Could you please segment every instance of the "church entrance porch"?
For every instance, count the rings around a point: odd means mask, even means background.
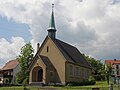
[[[34,68],[32,71],[32,82],[43,82],[43,69],[39,66],[35,67]]]
[[[38,82],[42,82],[43,72],[43,70],[41,68],[39,71],[38,69],[37,76],[37,80]]]

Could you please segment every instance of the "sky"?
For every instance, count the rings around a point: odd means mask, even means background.
[[[36,49],[36,45],[38,42],[41,44],[46,36],[47,35],[47,31],[49,24],[51,12],[51,4],[53,3],[55,4],[54,8],[55,20],[57,32],[57,38],[70,44],[77,47],[80,51],[80,52],[95,58],[96,59],[100,60],[113,59],[120,59],[120,0],[0,0],[0,67],[1,67],[8,61],[14,59],[20,54],[20,50],[22,46],[26,43],[31,42],[34,48],[35,49]]]

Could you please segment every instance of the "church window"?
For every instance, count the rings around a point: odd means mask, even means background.
[[[74,75],[73,66],[71,64],[69,67],[69,72],[70,76],[73,76]]]
[[[47,52],[49,52],[49,47],[47,45]]]
[[[50,76],[53,77],[54,73],[53,71],[50,71]]]
[[[85,77],[85,72],[83,68],[82,70],[82,74],[83,80]]]
[[[86,78],[88,78],[89,74],[89,70],[86,70]]]
[[[75,67],[75,76],[78,76],[76,77],[80,76],[80,68],[79,67]]]

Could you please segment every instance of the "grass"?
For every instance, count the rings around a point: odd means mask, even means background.
[[[39,87],[34,87],[30,86],[32,87],[28,86],[28,88],[27,86],[28,90],[92,90],[92,88],[99,87],[100,89],[101,90],[109,90],[109,84],[108,86],[107,82],[103,81],[105,82],[102,81],[99,81],[98,83],[97,81],[95,85],[83,86],[64,86],[60,87],[56,86],[55,88],[55,86],[51,86]],[[11,87],[0,87],[0,90],[24,90],[23,86],[13,86]],[[120,88],[118,88],[115,84],[114,86],[114,90],[120,90]]]
[[[67,89],[65,90],[70,90],[68,89],[73,90],[92,90],[92,88],[96,88],[99,87],[100,89],[101,90],[108,90],[109,85],[104,81],[105,82],[101,81],[98,81],[98,83],[97,81],[95,85],[81,86],[67,86],[69,87],[65,86],[67,87],[63,87],[60,89],[64,90]]]

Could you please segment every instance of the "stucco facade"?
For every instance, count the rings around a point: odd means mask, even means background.
[[[79,64],[69,63],[71,62],[66,62],[66,82],[80,82],[84,80],[87,80],[91,74],[92,71],[91,68],[85,67]],[[72,67],[72,68],[71,69],[71,67]]]
[[[33,70],[34,68],[39,66],[40,67],[43,69],[43,78],[42,82],[46,83],[45,84],[53,83],[57,82],[55,83],[65,83],[65,59],[62,55],[58,48],[56,46],[52,41],[50,38],[47,38],[41,48],[39,52],[37,53],[40,55],[47,56],[50,60],[50,62],[54,65],[54,69],[53,67],[48,67],[42,62],[43,61],[37,58],[37,60],[32,67],[32,69],[30,71],[30,83],[32,82],[33,72]],[[48,52],[47,49],[47,48],[49,48]],[[52,76],[50,75],[53,74]]]
[[[119,83],[120,81],[120,60],[119,60],[113,59],[115,60],[105,60],[105,66],[107,67],[109,64],[112,68],[111,74],[111,78],[113,82],[114,83]]]
[[[80,81],[88,79],[88,78],[91,74],[91,68],[89,67],[87,67],[79,63],[69,62],[71,61],[66,60],[66,59],[63,54],[60,50],[52,40],[50,37],[46,37],[46,38],[38,51],[35,57],[35,59],[32,65],[31,64],[30,72],[30,76],[29,83],[41,82],[47,85],[55,83],[60,84],[66,84],[68,82],[80,82]],[[43,61],[41,56],[43,56],[49,58],[49,60],[52,65],[50,66],[46,65],[44,61],[46,60]],[[40,70],[42,70],[42,74],[38,74],[39,69]],[[71,65],[73,69],[72,71],[70,71],[71,69]],[[38,77],[38,75],[43,75],[40,77]],[[40,82],[38,78],[41,78],[41,80]],[[72,75],[69,74],[72,72]]]
[[[57,72],[58,76],[56,79],[56,80],[59,84],[59,82],[65,83],[65,58],[64,58],[59,50],[50,38],[47,39],[49,40],[46,40],[45,44],[40,53],[40,54],[48,57],[51,61],[51,62],[54,66]],[[47,53],[47,47],[49,49]]]

